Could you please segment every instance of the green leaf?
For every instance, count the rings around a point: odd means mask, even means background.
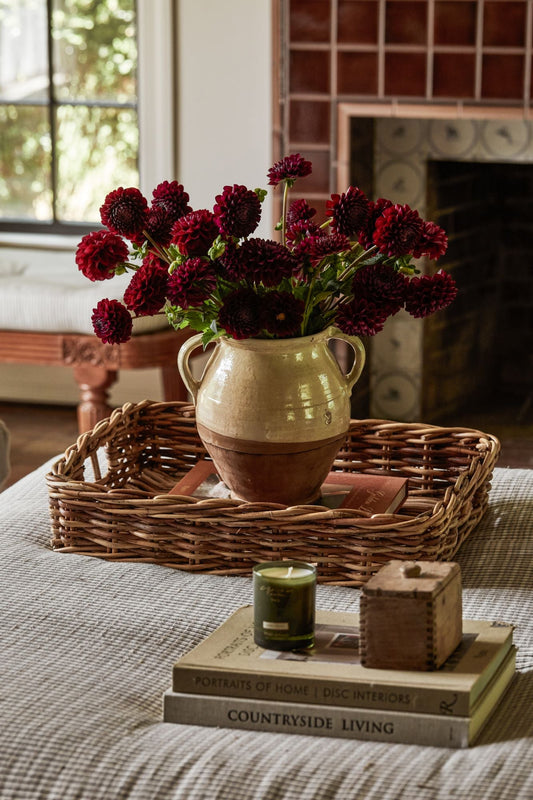
[[[225,252],[226,246],[226,242],[222,238],[220,234],[214,241],[211,247],[208,252],[208,255],[211,260],[215,260],[221,256]]]
[[[175,244],[171,244],[167,246],[167,251],[171,260],[174,261],[183,260],[184,258]]]
[[[222,337],[223,332],[219,330],[215,331],[210,328],[204,332],[202,338],[202,342],[204,349],[206,348],[209,343],[218,339]]]

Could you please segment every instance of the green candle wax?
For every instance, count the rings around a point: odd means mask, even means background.
[[[267,649],[286,650],[308,648],[314,644],[316,570],[313,565],[297,561],[281,561],[277,562],[266,562],[256,565],[253,570],[254,600],[254,640],[258,645]]]

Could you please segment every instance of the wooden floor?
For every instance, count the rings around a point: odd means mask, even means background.
[[[4,489],[38,467],[53,456],[62,454],[69,445],[76,441],[78,431],[75,407],[65,406],[49,406],[25,404],[0,403],[0,417],[6,425],[10,433],[11,443],[11,473]]]
[[[54,456],[60,456],[69,445],[75,442],[78,434],[75,408],[67,406],[24,405],[0,402],[0,418],[4,421],[11,433],[11,474],[5,487],[10,485]],[[501,440],[502,448],[498,466],[505,467],[533,468],[533,408],[520,416],[520,407],[508,407],[497,412],[465,413],[438,423],[449,426],[472,427],[497,436]]]

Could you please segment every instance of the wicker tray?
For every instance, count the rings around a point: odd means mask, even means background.
[[[68,448],[46,477],[49,493],[53,549],[63,553],[77,553],[112,560],[151,562],[188,571],[226,575],[250,575],[254,562],[292,558],[316,562],[319,582],[358,587],[389,559],[449,560],[480,520],[486,508],[492,471],[500,449],[496,437],[474,430],[375,420],[352,421],[349,434],[335,461],[334,469],[379,474],[383,472],[409,477],[408,498],[398,513],[365,517],[354,511],[325,509],[317,506],[288,507],[270,503],[243,503],[226,499],[199,500],[166,494],[205,452],[196,432],[194,407],[180,402],[155,403],[148,401],[123,406]]]

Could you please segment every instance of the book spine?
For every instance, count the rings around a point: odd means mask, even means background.
[[[450,690],[433,687],[420,687],[400,685],[380,685],[368,683],[300,677],[271,675],[189,667],[174,665],[172,689],[176,692],[249,698],[279,702],[308,703],[346,707],[453,716],[467,716],[470,711],[470,691]]]
[[[323,736],[385,742],[419,744],[455,748],[468,747],[470,720],[466,717],[441,717],[434,715],[393,712],[380,710],[354,709],[329,706],[308,705],[299,707],[291,703],[281,703],[242,698],[177,693],[170,690],[164,694],[163,709],[164,722],[233,728],[293,734]]]

